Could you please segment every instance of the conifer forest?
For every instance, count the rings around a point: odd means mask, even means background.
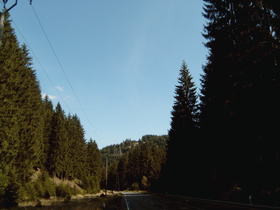
[[[101,189],[116,190],[141,190],[203,198],[248,203],[249,195],[255,204],[280,207],[280,135],[279,130],[280,108],[280,6],[278,0],[204,0],[203,15],[206,21],[202,33],[206,41],[205,46],[208,50],[207,62],[203,67],[200,92],[196,87],[186,61],[178,65],[178,82],[174,89],[174,105],[170,109],[171,121],[167,136],[145,135],[139,140],[128,139],[117,145],[112,145],[99,149],[94,139],[85,139],[83,127],[78,116],[65,113],[60,103],[54,105],[48,96],[42,97],[39,82],[36,77],[36,72],[32,66],[32,60],[26,45],[20,45],[9,18],[4,23],[4,30],[0,52],[0,207],[14,205],[23,201],[54,196],[65,197],[81,193],[98,193]],[[73,186],[54,183],[55,179],[68,180]]]

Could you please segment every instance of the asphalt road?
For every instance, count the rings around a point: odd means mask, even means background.
[[[125,204],[127,210],[173,210],[185,209],[192,210],[214,210],[218,209],[237,210],[241,209],[245,210],[262,209],[280,209],[280,208],[267,207],[263,206],[258,206],[234,203],[215,201],[203,199],[191,198],[183,196],[165,195],[147,193],[125,192],[121,192],[124,196]]]
[[[177,202],[171,202],[168,200],[152,195],[153,194],[143,193],[126,192],[122,194],[124,194],[125,202],[127,210],[143,210],[141,209],[150,210],[148,209],[154,210],[173,209],[171,210],[178,209],[186,209],[188,208],[184,208],[185,203]]]

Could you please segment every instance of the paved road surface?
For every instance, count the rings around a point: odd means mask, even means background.
[[[230,203],[200,199],[192,198],[181,196],[177,196],[167,195],[169,196],[147,193],[123,192],[125,203],[126,209],[129,210],[177,210],[181,209],[196,210],[213,210],[220,209],[235,210],[240,209],[244,210],[263,209],[280,209],[278,208],[270,208],[272,207],[267,208],[263,206],[256,206],[233,203]]]
[[[124,193],[123,193],[125,198],[125,202],[127,210],[140,210],[144,209],[148,210],[149,209],[154,210],[173,209],[171,210],[178,209],[186,209],[188,208],[184,208],[185,203],[168,201],[160,197],[155,196],[151,194],[145,193],[136,193],[126,192]]]

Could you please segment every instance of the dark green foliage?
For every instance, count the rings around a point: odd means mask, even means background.
[[[1,156],[0,165],[1,177],[7,176],[9,172],[15,163],[15,159],[17,155],[20,142],[19,139],[19,127],[20,111],[16,101],[21,97],[17,94],[17,91],[20,87],[20,83],[16,83],[15,81],[20,81],[17,66],[20,64],[13,62],[15,57],[21,57],[20,49],[18,44],[14,33],[10,26],[10,22],[5,22],[5,31],[3,39],[3,44],[0,48],[0,128],[1,126],[0,135],[0,158]]]
[[[120,144],[108,146],[99,151],[95,141],[86,142],[82,125],[77,115],[66,115],[59,102],[54,111],[52,103],[48,97],[41,99],[39,84],[32,66],[32,60],[25,45],[20,47],[9,21],[5,22],[3,44],[0,49],[0,207],[10,207],[18,202],[58,196],[69,199],[80,190],[67,185],[55,185],[48,176],[71,180],[80,180],[78,185],[90,193],[99,192],[101,180],[105,189],[105,160],[108,160],[108,188],[115,190],[131,189],[160,190],[202,197],[228,199],[235,201],[247,202],[249,194],[253,195],[254,202],[267,205],[279,205],[280,173],[280,145],[278,127],[280,115],[280,30],[280,10],[279,3],[275,1],[253,0],[205,0],[204,16],[207,20],[203,34],[207,41],[205,45],[209,51],[206,64],[203,68],[202,86],[199,107],[197,103],[196,90],[185,61],[183,62],[175,92],[175,100],[171,115],[171,127],[167,136],[145,135],[138,141],[127,140]],[[35,179],[30,176],[38,171],[38,167],[44,172]]]
[[[54,111],[52,103],[47,96],[42,100],[39,84],[36,78],[35,72],[32,68],[32,60],[25,45],[20,47],[9,21],[8,19],[5,24],[3,43],[0,48],[0,161],[0,205],[11,206],[21,201],[34,200],[39,197],[48,198],[57,194],[54,183],[49,179],[48,174],[65,179],[86,179],[86,177],[93,177],[90,182],[91,187],[91,191],[98,191],[101,177],[101,158],[96,143],[91,141],[88,146],[84,138],[84,130],[77,115],[69,115],[67,118],[59,102]],[[61,196],[66,197],[78,191],[67,186],[60,186],[57,190]],[[39,167],[44,173],[36,180],[31,179],[32,174],[36,173]]]
[[[7,186],[6,186],[4,191],[2,193],[1,191],[0,203],[0,207],[6,207],[4,208],[16,206],[17,205],[18,197],[18,193],[20,188],[18,184],[19,183],[13,182],[9,182]]]
[[[49,143],[51,149],[49,151],[47,164],[49,165],[47,167],[50,174],[58,176],[60,178],[66,178],[66,173],[68,172],[69,152],[69,144],[67,136],[66,123],[66,117],[63,110],[62,109],[60,104],[58,103],[56,107],[55,112],[52,119],[52,130]]]
[[[198,113],[196,90],[194,83],[185,62],[183,62],[180,72],[180,76],[175,91],[175,100],[172,112],[171,113],[171,128],[169,131],[169,135],[167,159],[167,163],[163,175],[163,179],[166,184],[166,190],[173,192],[178,191],[176,192],[186,193],[186,190],[193,190],[190,185],[192,181],[193,175],[192,177],[193,171],[197,168],[193,167],[198,163],[198,155],[200,152],[197,147],[197,117]],[[178,167],[181,161],[184,161],[186,167],[182,166]],[[179,185],[181,189],[177,189]]]
[[[90,141],[86,143],[86,148],[84,155],[85,155],[83,163],[84,163],[84,169],[85,173],[82,178],[82,183],[83,181],[82,188],[84,189],[89,193],[95,193],[100,191],[100,184],[102,176],[103,169],[102,160],[101,154],[96,143],[96,142],[91,139],[90,140]]]
[[[22,173],[21,174],[20,180],[24,181],[28,181],[30,174],[31,170],[36,167],[40,166],[40,162],[43,154],[43,117],[41,95],[38,83],[34,72],[31,68],[31,58],[28,57],[28,53],[26,48],[24,45],[22,49],[24,61],[21,65],[25,65],[24,66],[21,71],[21,77],[25,78],[22,83],[22,87],[17,92],[21,97],[21,99],[17,101],[17,105],[20,107],[20,111],[21,118],[19,121],[19,135],[20,143],[19,145],[20,149],[18,153],[16,158],[16,162],[21,163],[15,167],[18,171],[18,174]]]
[[[50,196],[55,196],[56,192],[55,191],[56,187],[55,183],[51,180],[47,172],[39,172],[37,178],[29,181],[25,183],[18,189],[17,194],[18,195],[17,202],[30,201],[35,201],[39,198],[50,198]]]
[[[68,166],[68,172],[66,172],[66,177],[71,177],[81,179],[86,175],[87,171],[87,164],[86,166],[87,158],[86,143],[84,137],[84,130],[77,115],[71,116],[69,115],[67,119],[66,125],[68,142],[69,146],[69,160],[67,164]]]
[[[277,122],[280,116],[279,107],[280,103],[279,38],[279,8],[274,1],[253,0],[249,1],[227,1],[205,0],[204,16],[208,19],[204,35],[208,41],[206,45],[209,50],[208,62],[204,69],[204,73],[202,81],[201,112],[201,140],[205,146],[205,169],[208,165],[208,177],[216,176],[216,181],[208,180],[208,184],[217,191],[208,193],[218,197],[237,183],[245,193],[259,194],[264,189],[273,191],[280,186],[279,179],[280,171],[279,150],[280,146]]]
[[[152,184],[159,178],[161,171],[166,159],[166,146],[168,138],[167,136],[146,135],[141,138],[138,142],[132,141],[134,146],[130,147],[130,150],[123,154],[119,156],[119,159],[117,159],[109,165],[108,176],[108,189],[116,190],[133,189],[142,189],[149,190]],[[121,144],[122,146],[125,142],[128,145],[132,145],[126,141]],[[105,180],[103,180],[103,186],[105,186]],[[119,145],[114,145],[114,147],[119,146]]]
[[[85,189],[87,193],[96,193],[100,192],[100,178],[96,176],[87,176],[83,181],[83,186],[82,184],[83,189]]]
[[[93,179],[96,183],[95,182],[96,187],[91,189],[93,189],[96,191],[98,190],[100,186],[96,184],[101,182],[102,174],[102,168],[103,170],[102,161],[102,157],[97,145],[96,142],[91,139],[90,140],[87,144],[87,150],[86,154],[87,154],[86,160],[87,164],[86,166],[87,168],[87,172],[88,180],[91,180],[92,183]]]
[[[61,184],[57,186],[56,189],[56,196],[59,197],[64,198],[68,200],[70,200],[72,195],[76,195],[78,192],[78,190],[74,188],[70,187],[72,186],[66,185]]]
[[[0,194],[4,194],[13,199],[17,198],[16,191],[12,197],[8,194],[20,189],[23,184],[28,181],[33,167],[39,166],[41,157],[43,152],[42,136],[43,126],[41,99],[40,89],[34,71],[31,66],[31,59],[25,46],[20,47],[9,21],[5,21],[3,43],[0,50],[0,129],[0,157],[1,155],[0,166],[1,176],[4,181]],[[13,179],[11,178],[10,174],[14,174]]]
[[[43,138],[43,148],[44,150],[43,155],[41,160],[41,164],[46,167],[47,165],[47,160],[50,147],[50,140],[52,132],[52,119],[54,114],[53,105],[51,101],[47,95],[46,95],[42,102],[43,106],[44,123]]]

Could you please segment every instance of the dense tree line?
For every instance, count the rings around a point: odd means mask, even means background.
[[[126,141],[122,144],[110,146],[101,150],[102,158],[95,142],[91,140],[87,143],[84,138],[84,130],[76,114],[66,116],[60,104],[53,108],[52,102],[46,97],[42,100],[39,86],[26,45],[20,47],[8,20],[5,24],[3,43],[0,50],[0,184],[1,199],[15,200],[19,193],[30,187],[30,177],[38,167],[43,169],[51,176],[56,176],[62,179],[80,179],[84,188],[91,192],[97,190],[102,177],[102,187],[115,190],[132,189],[158,190],[172,193],[209,198],[229,200],[248,203],[250,194],[253,203],[273,205],[280,205],[280,145],[278,127],[280,100],[280,24],[280,7],[276,1],[254,0],[204,0],[204,16],[207,20],[203,35],[207,41],[205,45],[209,51],[201,82],[201,93],[198,97],[193,80],[187,66],[184,61],[179,72],[178,84],[175,88],[175,100],[171,115],[171,127],[167,136],[144,135],[140,141]],[[106,164],[108,169],[107,181],[105,169]]]
[[[168,147],[168,157],[164,180],[169,184],[166,189],[172,191],[178,191],[188,195],[235,200],[236,201],[249,202],[248,196],[251,195],[253,201],[264,204],[279,205],[280,173],[280,164],[279,151],[280,145],[278,127],[280,95],[280,47],[279,36],[280,8],[276,1],[252,0],[245,1],[227,0],[205,0],[203,16],[207,19],[203,34],[207,41],[205,45],[209,50],[206,64],[203,68],[202,86],[199,107],[197,111],[195,90],[189,76],[184,63],[180,72],[179,84],[176,88],[175,102],[173,107],[171,128],[169,132],[170,140]],[[183,167],[177,162],[184,162]],[[171,176],[174,171],[176,175]],[[185,169],[185,174],[181,171]],[[176,178],[180,178],[179,182]]]
[[[19,199],[28,198],[27,188],[30,189],[31,175],[39,169],[53,177],[58,177],[62,179],[77,179],[82,180],[81,186],[90,192],[98,191],[100,188],[102,165],[101,155],[95,141],[91,140],[87,142],[84,137],[84,130],[77,115],[70,115],[66,116],[59,102],[54,110],[51,100],[47,96],[42,100],[41,93],[35,72],[32,68],[32,60],[25,45],[20,46],[9,21],[6,21],[4,30],[3,43],[0,48],[0,158],[0,202],[5,203],[15,202]]]
[[[113,153],[104,153],[104,165],[105,165],[107,157],[107,161],[111,159],[110,164],[108,164],[108,173],[107,188],[113,190],[124,190],[128,189],[137,190],[141,189],[146,190],[150,190],[154,183],[159,179],[161,172],[162,167],[165,163],[166,157],[166,146],[168,139],[167,135],[162,136],[150,135],[144,135],[139,141],[135,141],[127,140],[119,145],[114,145],[103,148],[106,152],[110,148],[123,148],[124,153],[117,158],[113,159],[109,157],[115,157],[115,152],[111,149]],[[102,183],[103,188],[105,188],[105,179]]]

